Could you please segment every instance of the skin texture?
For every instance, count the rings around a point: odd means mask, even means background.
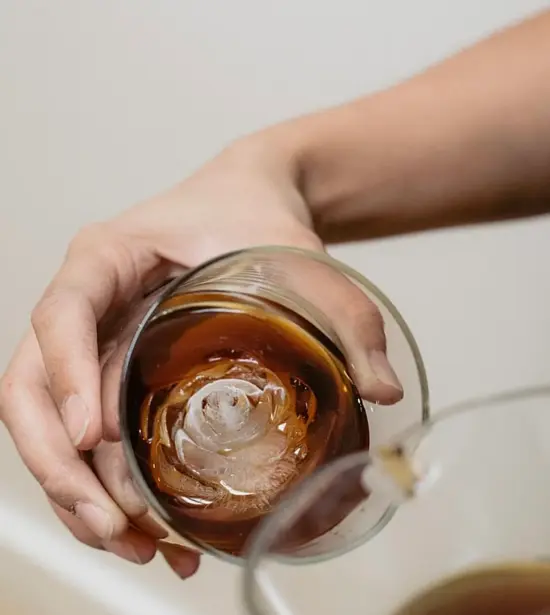
[[[104,316],[123,313],[128,302],[154,286],[176,266],[194,266],[217,254],[257,244],[281,244],[322,251],[322,244],[309,225],[307,207],[290,178],[250,159],[238,146],[225,152],[184,183],[153,200],[137,206],[111,221],[84,229],[70,245],[64,263],[32,313],[32,327],[18,349],[1,382],[2,419],[12,435],[21,457],[44,489],[58,516],[80,541],[97,548],[104,548],[139,564],[151,560],[157,548],[155,537],[129,528],[129,521],[139,521],[146,509],[131,482],[121,449],[116,409],[101,400],[109,379],[99,360],[102,339],[110,326]],[[391,403],[403,396],[399,383],[385,357],[385,340],[379,313],[350,282],[337,289],[339,300],[333,300],[334,287],[322,272],[302,271],[314,293],[319,288],[330,295],[329,306],[355,334],[348,330],[350,356],[360,358],[365,375],[363,390],[365,397],[381,397]],[[164,546],[161,553],[182,578],[198,567],[198,554]],[[95,473],[80,457],[78,451],[91,451]],[[263,221],[262,226],[250,221],[251,210]]]
[[[240,140],[178,186],[102,224],[83,229],[70,245],[64,262],[31,315],[31,325],[0,382],[0,413],[26,465],[39,481],[59,518],[78,539],[93,547],[105,549],[137,563],[146,563],[156,554],[158,534],[133,530],[128,523],[143,516],[145,507],[130,480],[121,451],[116,415],[101,399],[106,377],[99,358],[109,324],[105,316],[124,312],[127,303],[146,292],[174,269],[196,265],[208,258],[230,250],[264,244],[280,244],[322,251],[325,242],[357,239],[540,214],[550,209],[550,16],[548,12],[497,35],[394,88],[339,107],[288,122]],[[341,338],[363,377],[361,393],[394,402],[402,396],[400,385],[385,357],[385,341],[380,316],[373,305],[344,287],[336,292],[330,281],[313,274],[305,278],[317,294],[325,287],[327,308],[339,316]],[[165,545],[160,550],[169,564],[183,579],[198,570],[199,555]],[[79,451],[90,451],[95,472],[80,458]]]

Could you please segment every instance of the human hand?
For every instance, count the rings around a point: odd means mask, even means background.
[[[153,558],[158,547],[172,568],[183,578],[196,571],[200,557],[193,552],[156,543],[162,533],[138,531],[130,522],[139,522],[147,508],[133,485],[121,450],[117,410],[102,399],[106,376],[100,357],[111,351],[114,340],[107,335],[113,315],[123,314],[130,304],[164,279],[174,269],[194,266],[218,254],[255,245],[284,245],[323,251],[323,244],[311,229],[308,209],[286,164],[277,164],[249,145],[240,144],[227,150],[179,186],[104,223],[88,226],[71,241],[65,260],[31,315],[32,327],[17,350],[0,384],[1,417],[10,433],[25,464],[43,487],[57,515],[78,539],[93,547],[105,549],[137,563],[145,563]],[[351,284],[335,288],[331,280],[318,280],[314,272],[304,272],[304,283],[326,290],[326,311],[336,314],[341,336],[359,379],[358,385],[362,396],[388,404],[400,400],[402,389],[385,356],[384,324],[375,306]],[[82,459],[81,451],[92,451],[92,468]]]

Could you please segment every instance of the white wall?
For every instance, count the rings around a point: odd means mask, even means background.
[[[307,0],[209,0],[0,0],[0,277],[3,287],[0,327],[0,370],[4,367],[27,322],[29,310],[61,259],[68,239],[89,220],[106,217],[182,178],[234,137],[286,117],[372,91],[404,77],[498,27],[550,3],[543,0],[340,0],[336,2]],[[550,379],[550,220],[525,223],[380,242],[335,249],[334,253],[360,269],[387,292],[407,318],[425,353],[435,406],[474,394]],[[156,588],[165,590],[172,602],[205,613],[236,602],[235,571],[209,561],[197,578],[183,585],[170,576],[160,561],[142,571],[93,553],[89,561],[113,566],[137,580],[152,579]],[[17,461],[7,438],[3,438],[0,453],[1,497],[19,500],[47,530],[58,531],[36,488]],[[218,592],[203,592],[216,584]]]

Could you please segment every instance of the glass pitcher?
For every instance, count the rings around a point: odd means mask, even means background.
[[[262,525],[250,545],[244,578],[244,597],[251,615],[327,615],[337,613],[352,615],[542,615],[550,612],[550,386],[542,386],[471,401],[440,412],[426,423],[407,430],[387,444],[340,460],[324,468],[289,495]],[[353,509],[342,526],[315,553],[289,550],[287,537],[299,523],[323,525],[344,507]]]

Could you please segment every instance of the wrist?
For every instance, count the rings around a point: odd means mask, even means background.
[[[550,183],[548,176],[550,157],[550,122],[548,118],[549,87],[543,75],[548,72],[550,17],[548,13],[494,37],[432,68],[400,85],[341,107],[298,120],[293,131],[297,156],[301,191],[310,208],[315,227],[325,241],[355,239],[534,215],[550,211]],[[502,65],[507,65],[506,74],[499,70]]]
[[[280,124],[250,135],[240,138],[227,147],[219,156],[220,162],[234,173],[245,174],[262,182],[267,183],[278,196],[277,200],[290,216],[302,225],[310,229],[313,229],[312,215],[300,188],[300,172],[298,152],[295,148],[296,139],[291,137],[285,124]]]
[[[350,238],[357,232],[361,237],[392,234],[399,224],[411,225],[411,194],[426,207],[430,205],[424,190],[430,190],[433,179],[434,159],[442,137],[431,123],[433,96],[421,89],[404,84],[391,89],[363,98],[348,104],[301,118],[282,127],[295,161],[295,175],[300,191],[308,205],[314,226],[322,237],[327,241]],[[442,127],[448,131],[452,124]]]
[[[548,180],[537,176],[541,159],[548,159],[527,142],[524,128],[515,126],[494,104],[479,100],[476,88],[459,97],[456,89],[461,83],[438,74],[428,73],[392,88],[349,104],[300,119],[287,125],[285,129],[295,163],[295,173],[300,191],[308,205],[315,230],[325,242],[349,241],[536,214],[547,209]],[[512,145],[502,148],[503,140]]]

